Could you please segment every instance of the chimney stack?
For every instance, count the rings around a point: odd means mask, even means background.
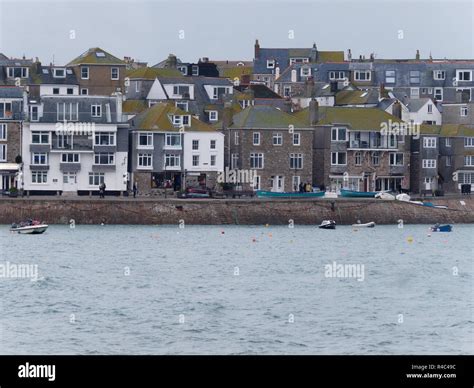
[[[177,66],[177,57],[173,54],[169,54],[168,58],[167,58],[165,67],[170,68],[176,68]]]
[[[319,120],[319,105],[318,101],[314,100],[311,100],[309,103],[309,115],[310,125],[313,126],[317,125],[317,124]]]
[[[420,60],[420,54],[419,50],[416,50],[416,60]]]
[[[351,49],[348,49],[347,52],[347,57],[348,61],[351,61],[352,60],[352,56]]]
[[[222,122],[224,131],[225,130],[227,129],[232,125],[233,121],[233,114],[232,103],[230,102],[225,102],[224,105],[223,118],[223,122]]]
[[[258,39],[256,39],[254,47],[254,58],[257,59],[259,58],[260,51],[260,47]]]
[[[318,52],[316,44],[317,43],[313,43],[313,45],[311,49],[311,53],[310,62],[314,62],[313,63],[317,62],[318,56]]]

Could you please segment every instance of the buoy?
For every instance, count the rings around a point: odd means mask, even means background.
[[[265,223],[265,227],[269,227],[269,226],[268,222],[266,225]]]
[[[254,239],[253,237],[252,242],[256,242],[257,241],[255,237]]]
[[[407,239],[408,242],[411,243],[414,241],[413,237],[409,236]]]
[[[221,234],[225,234],[225,232],[223,231],[221,231]]]

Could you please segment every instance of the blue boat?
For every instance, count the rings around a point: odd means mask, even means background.
[[[433,232],[451,232],[452,230],[452,226],[448,224],[444,225],[436,224],[429,229]]]
[[[294,199],[303,198],[307,198],[322,197],[325,195],[325,191],[313,192],[275,192],[269,191],[257,190],[256,195],[257,193],[257,197],[262,198],[296,198]]]
[[[340,193],[342,197],[347,197],[366,198],[374,198],[377,193],[378,192],[362,192],[344,189],[340,189]]]

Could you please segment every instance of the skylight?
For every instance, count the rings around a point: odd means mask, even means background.
[[[48,69],[42,69],[43,74],[48,74]]]
[[[72,70],[70,69],[68,69],[66,70],[67,74],[72,74]]]
[[[327,84],[322,87],[323,90],[328,88],[329,86],[329,84]]]
[[[105,53],[103,52],[96,52],[96,56],[99,57],[105,57]]]
[[[368,93],[369,92],[365,92],[361,94],[360,97],[365,97]]]

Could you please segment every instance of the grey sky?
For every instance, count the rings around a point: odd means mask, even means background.
[[[188,62],[206,56],[212,59],[253,59],[253,43],[257,37],[262,47],[310,47],[314,41],[321,50],[352,50],[353,56],[374,52],[378,58],[414,58],[416,49],[420,49],[421,57],[428,57],[430,50],[434,58],[474,58],[474,12],[473,1],[327,1],[264,1],[260,0],[185,2],[179,1],[47,1],[0,0],[0,51],[9,56],[39,57],[44,64],[55,60],[55,64],[64,64],[91,47],[100,47],[119,57],[130,56],[153,65],[172,53]],[[76,38],[70,39],[70,30],[75,30]],[[289,30],[294,30],[294,39],[289,39]],[[184,30],[184,39],[179,38],[179,30]],[[403,39],[399,39],[399,30],[403,31]]]

